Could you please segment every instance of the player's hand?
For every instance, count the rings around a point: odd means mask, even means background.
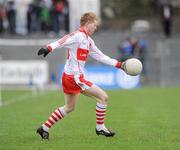
[[[50,51],[46,48],[42,48],[38,50],[38,55],[43,55],[45,58],[49,53]]]

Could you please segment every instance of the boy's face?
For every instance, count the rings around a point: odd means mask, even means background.
[[[89,35],[91,35],[96,31],[98,24],[99,23],[95,20],[94,22],[90,23],[88,23],[85,25],[87,29]]]

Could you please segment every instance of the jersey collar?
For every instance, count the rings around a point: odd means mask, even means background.
[[[82,26],[81,28],[80,26],[79,31],[84,33],[86,36],[87,38],[88,36],[88,34]]]

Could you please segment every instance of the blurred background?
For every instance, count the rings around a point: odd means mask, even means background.
[[[0,150],[35,150],[40,149],[47,150],[51,149],[80,150],[84,149],[89,150],[104,150],[108,149],[115,150],[119,149],[128,150],[179,150],[180,144],[180,100],[179,102],[180,93],[180,0],[0,0],[0,116],[1,120],[0,129]],[[94,134],[95,117],[95,113],[94,109],[96,104],[87,97],[81,95],[77,105],[76,111],[54,127],[51,131],[52,135],[51,141],[45,143],[40,140],[35,131],[46,117],[59,106],[64,104],[63,92],[61,92],[61,76],[64,64],[67,58],[67,49],[57,49],[51,53],[46,58],[37,56],[38,50],[49,43],[57,40],[68,33],[78,29],[80,16],[87,11],[94,11],[100,19],[101,24],[92,38],[101,51],[111,57],[120,60],[124,60],[134,57],[140,59],[143,64],[143,70],[140,76],[129,76],[119,69],[98,63],[90,58],[85,67],[86,78],[106,90],[110,98],[107,116],[107,127],[112,128],[117,133],[115,138],[109,140],[98,137]]]
[[[35,86],[41,89],[46,88],[57,88],[59,83],[63,65],[66,59],[67,53],[66,49],[57,49],[46,58],[36,56],[38,49],[53,41],[57,40],[67,33],[78,29],[80,16],[85,12],[92,11],[96,13],[100,19],[101,23],[98,30],[93,36],[96,45],[106,54],[113,58],[120,60],[125,60],[132,57],[139,58],[143,64],[143,71],[141,75],[134,77],[128,76],[121,71],[115,69],[110,67],[101,65],[90,58],[87,64],[86,71],[88,78],[105,89],[116,89],[120,88],[129,89],[139,87],[153,86],[158,87],[180,86],[180,33],[180,0],[174,0],[113,0],[109,1],[103,0],[18,0],[0,0],[0,78],[1,88],[5,89],[12,88],[31,88]]]

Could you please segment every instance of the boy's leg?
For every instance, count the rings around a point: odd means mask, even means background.
[[[108,96],[105,91],[104,91],[99,87],[95,85],[93,85],[93,86],[86,90],[81,93],[87,96],[95,98],[97,100],[96,109],[96,131],[97,135],[112,136],[116,135],[115,134],[115,133],[111,131],[106,128],[104,123],[105,119],[106,109],[107,108]]]
[[[39,133],[43,140],[44,139],[49,139],[49,134],[48,132],[51,127],[60,120],[64,118],[67,114],[74,110],[79,94],[64,94],[65,96],[65,105],[56,109],[51,115],[48,119],[41,127],[37,129],[37,133]]]

